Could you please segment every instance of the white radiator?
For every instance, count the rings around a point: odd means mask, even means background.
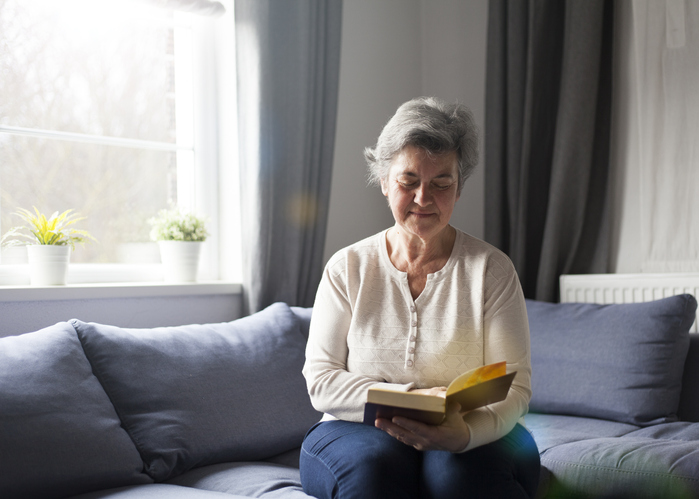
[[[564,275],[560,276],[560,302],[575,302],[609,304],[616,303],[634,303],[654,300],[679,294],[687,293],[691,294],[699,299],[699,273],[664,273],[652,274],[606,274]],[[697,332],[697,320],[691,327],[691,332]]]

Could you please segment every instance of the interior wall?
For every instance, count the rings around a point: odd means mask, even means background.
[[[478,167],[466,183],[451,219],[452,225],[478,238],[484,238],[485,210],[485,185],[483,165],[483,133],[485,121],[485,89],[488,0],[422,0],[421,8],[422,30],[421,86],[423,94],[436,96],[449,101],[458,101],[469,107],[481,132],[480,139],[481,156]]]
[[[374,145],[383,126],[400,104],[416,96],[433,95],[448,100],[458,100],[471,107],[479,127],[483,129],[485,97],[484,93],[487,14],[487,0],[352,0],[344,2],[342,43],[337,131],[325,255],[325,261],[339,249],[393,225],[392,217],[379,188],[367,186],[363,148]],[[452,219],[454,225],[478,237],[482,237],[484,230],[484,185],[482,168],[479,168],[465,186]]]
[[[342,39],[338,110],[333,171],[325,250],[325,262],[336,251],[392,225],[393,219],[379,188],[368,186],[363,151],[365,147],[374,145],[377,137],[386,122],[401,103],[420,94],[420,0],[352,0],[344,2],[343,11]]]
[[[146,328],[162,326],[174,326],[186,324],[201,324],[231,321],[241,316],[241,294],[235,294],[132,297],[53,300],[11,301],[0,301],[0,337],[11,336],[34,331],[57,323],[75,318],[87,322],[93,322],[131,328]]]

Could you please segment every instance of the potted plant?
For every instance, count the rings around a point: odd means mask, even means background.
[[[81,244],[94,239],[87,231],[74,228],[73,225],[86,218],[73,213],[72,208],[61,213],[55,212],[48,218],[34,206],[34,213],[19,207],[14,214],[20,217],[25,221],[25,225],[11,228],[3,237],[1,242],[3,246],[15,246],[22,245],[27,246],[27,253],[30,271],[30,281],[33,286],[65,285],[71,252],[77,243]]]
[[[152,227],[151,238],[159,244],[164,273],[165,282],[196,282],[202,244],[208,236],[205,219],[185,211],[178,207],[173,208],[160,210],[158,215],[148,220]]]

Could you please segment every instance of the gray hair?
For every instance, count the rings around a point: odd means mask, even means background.
[[[457,103],[449,104],[432,97],[419,97],[402,104],[384,127],[374,148],[366,147],[364,153],[368,166],[370,183],[379,185],[382,179],[386,179],[393,159],[407,146],[419,147],[432,154],[441,154],[456,151],[458,159],[458,192],[460,193],[466,180],[472,173],[478,161],[478,130],[471,112],[466,106]]]

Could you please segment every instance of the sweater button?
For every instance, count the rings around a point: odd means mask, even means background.
[[[406,363],[407,367],[413,367],[413,362],[412,360],[408,360]]]
[[[411,323],[412,328],[413,327],[416,327],[417,325],[417,321],[413,320]]]

